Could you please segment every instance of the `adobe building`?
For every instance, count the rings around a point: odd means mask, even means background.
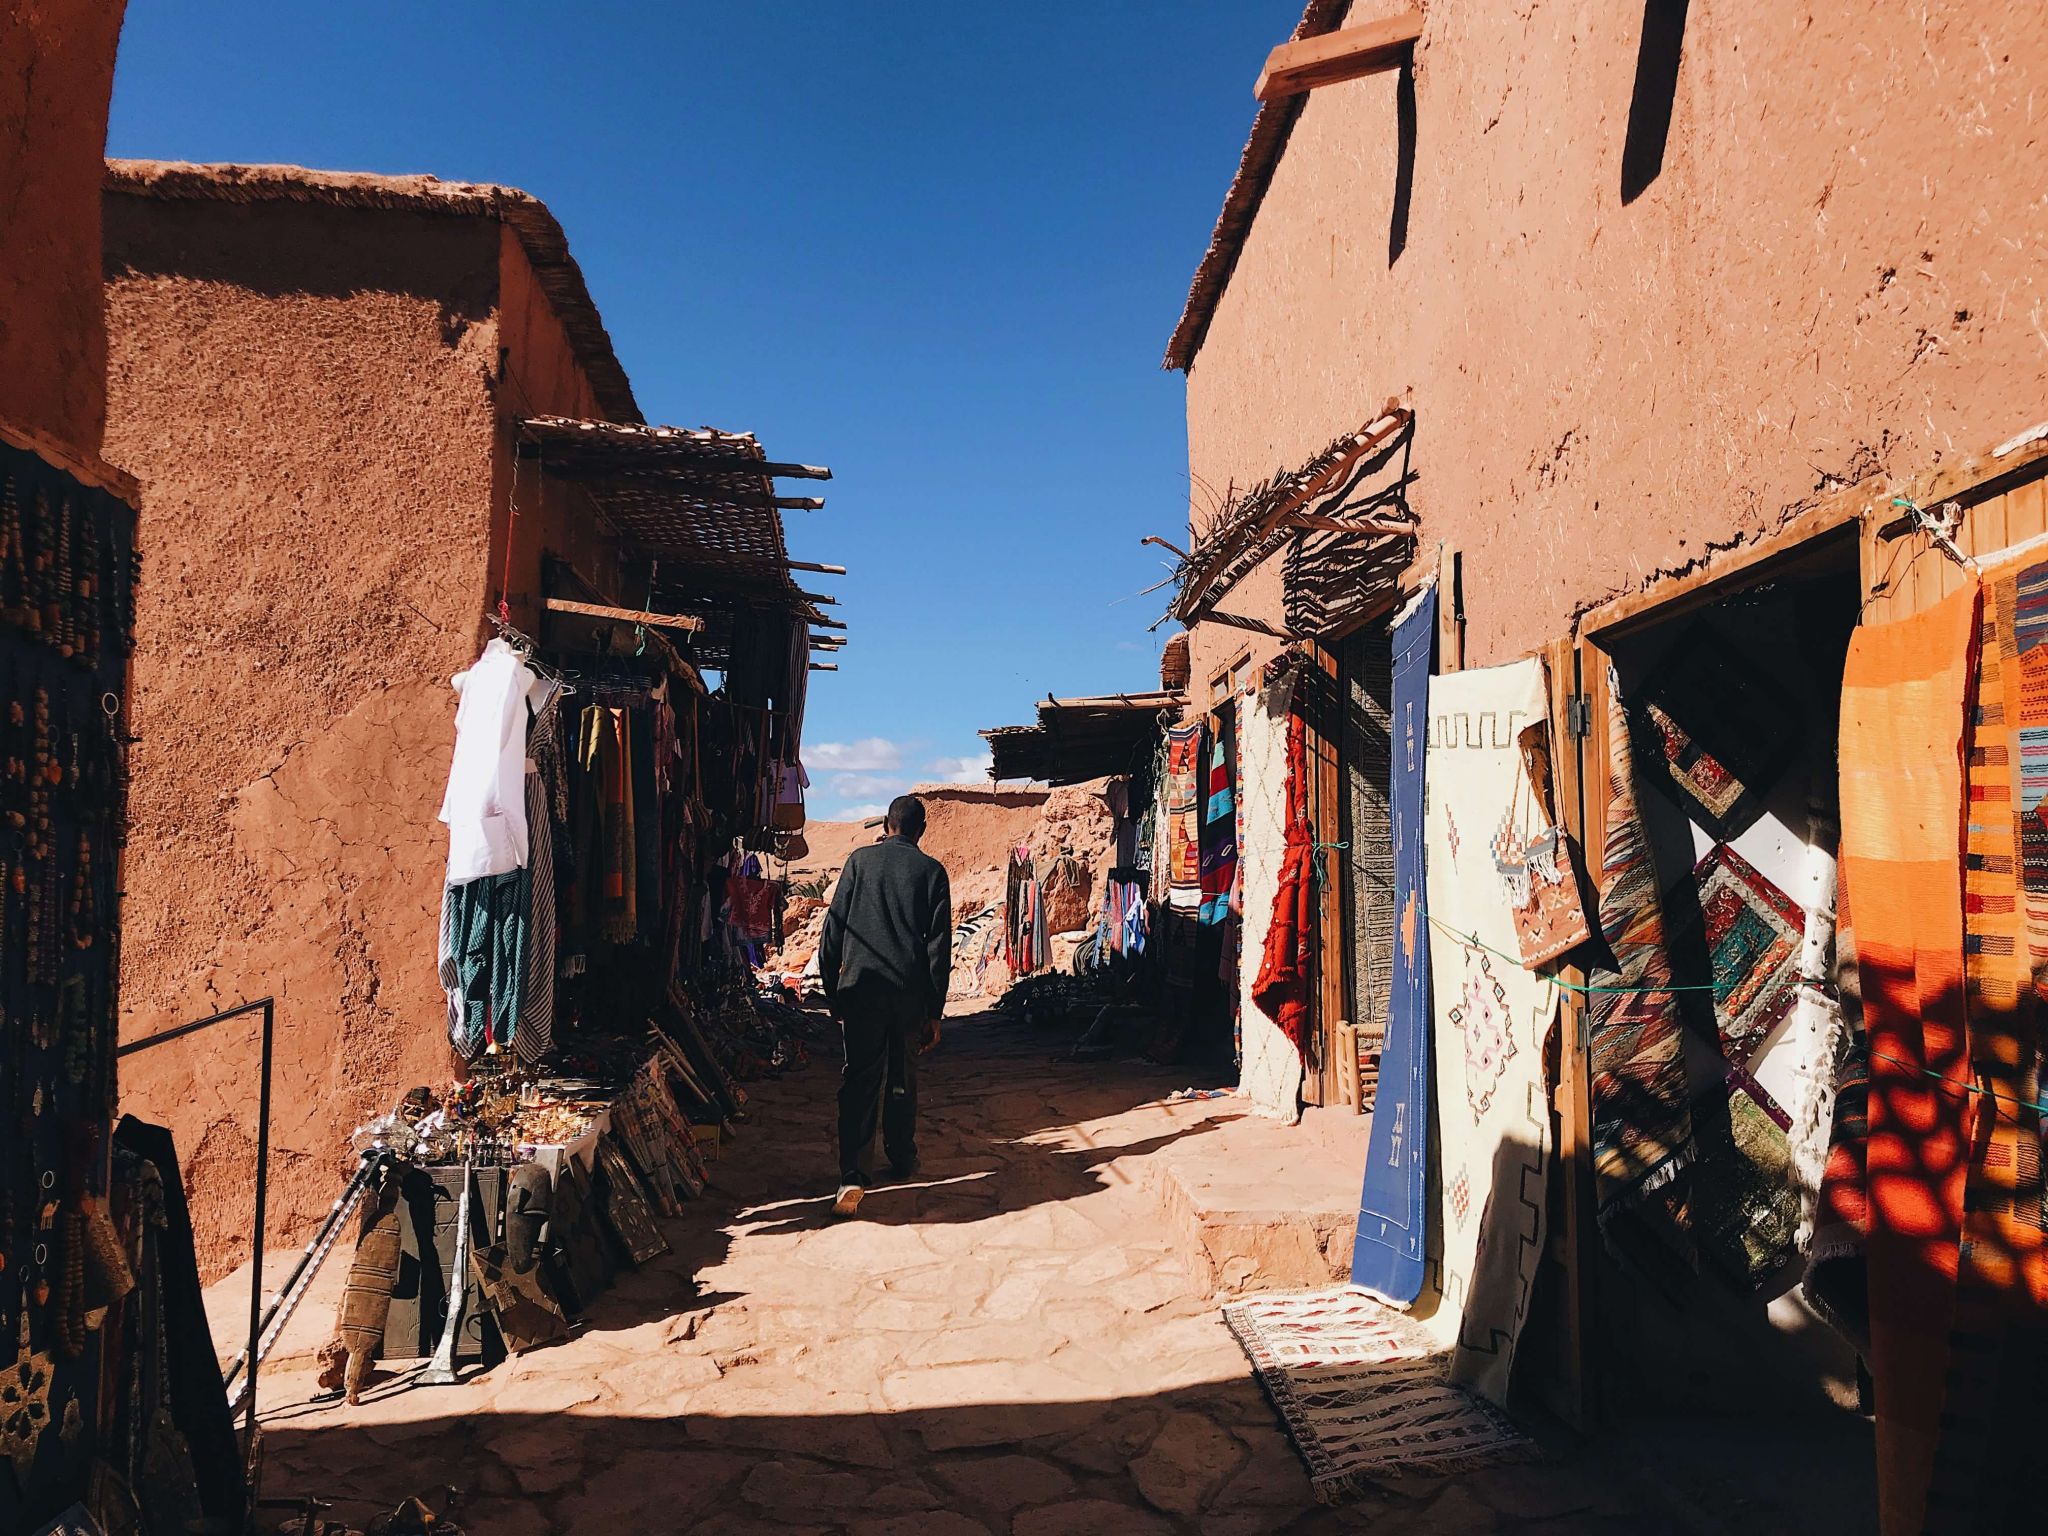
[[[1435,582],[1438,672],[1544,658],[1561,825],[1600,871],[1617,702],[1689,645],[1767,679],[1806,746],[1744,850],[1783,889],[1817,864],[1834,890],[1835,715],[1851,628],[1922,610],[1961,583],[1957,562],[2048,532],[2048,361],[2039,101],[2048,89],[2048,11],[2021,2],[1825,13],[1773,5],[1520,8],[1311,0],[1293,39],[1244,67],[1261,104],[1164,361],[1186,375],[1192,537],[1170,613],[1191,629],[1191,708],[1215,708],[1290,650],[1323,696],[1308,707],[1316,839],[1346,849],[1346,873],[1320,896],[1320,995],[1305,1097],[1329,1103],[1334,1025],[1384,1023],[1392,920],[1386,801],[1391,620],[1404,599]],[[1584,994],[1564,1001],[1564,1053],[1551,1113],[1552,1213],[1522,1370],[1533,1393],[1581,1424],[1651,1401],[1795,1409],[1855,1403],[1852,1356],[1779,1277],[1735,1297],[1696,1276],[1652,1285],[1606,1256],[1592,1215]],[[1702,850],[1682,818],[1651,831],[1687,869]],[[1770,1092],[1793,1091],[1774,1043],[1750,1065]]]
[[[802,683],[805,622],[822,616],[792,582],[779,519],[769,475],[824,473],[765,461],[751,437],[647,427],[559,225],[541,202],[512,188],[269,167],[114,162],[105,177],[110,457],[135,467],[153,526],[155,583],[140,613],[125,1035],[140,1035],[249,997],[276,994],[279,1011],[269,1227],[301,1234],[328,1210],[351,1130],[415,1084],[445,1085],[452,1073],[435,954],[448,836],[437,820],[453,739],[452,676],[471,665],[498,615],[531,637],[570,621],[550,600],[711,615],[687,650],[736,697]],[[216,1273],[246,1257],[256,1111],[251,1033],[224,1029],[140,1062],[127,1091],[174,1127],[187,1161],[202,1255]]]

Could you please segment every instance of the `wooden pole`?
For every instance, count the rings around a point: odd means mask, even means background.
[[[848,574],[847,568],[839,565],[808,562],[791,559],[784,562],[789,569],[821,574],[842,575]]]
[[[653,627],[669,628],[687,632],[699,632],[705,627],[705,620],[695,616],[667,614],[581,602],[560,598],[548,598],[544,606],[549,611]]]

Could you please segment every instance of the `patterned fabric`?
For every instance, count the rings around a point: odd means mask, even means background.
[[[1396,914],[1396,943],[1384,1041],[1351,1272],[1352,1283],[1399,1305],[1413,1302],[1423,1289],[1430,1072],[1430,929],[1421,912],[1424,893],[1424,768],[1428,682],[1433,669],[1438,599],[1433,585],[1395,623],[1392,689],[1393,759],[1390,792]]]
[[[1738,1069],[1709,1101],[1695,1107],[1693,1116],[1698,1155],[1691,1179],[1694,1233],[1702,1255],[1751,1290],[1763,1288],[1796,1258],[1795,1242],[1800,1214],[1799,1187],[1794,1176],[1784,1114],[1749,1076]]]
[[[1713,849],[1693,870],[1699,915],[1697,920],[1715,984],[1714,1007],[1723,1054],[1738,1065],[1750,1066],[1768,1035],[1790,1011],[1796,999],[1806,920],[1806,912],[1729,846]]]
[[[1441,1205],[1434,1214],[1437,1300],[1429,1322],[1445,1343],[1455,1345],[1450,1378],[1503,1402],[1544,1239],[1551,1114],[1543,1083],[1544,1041],[1556,1017],[1559,994],[1554,980],[1502,957],[1517,952],[1512,916],[1485,837],[1455,835],[1453,811],[1469,814],[1471,826],[1492,828],[1508,813],[1522,770],[1521,731],[1548,718],[1544,665],[1533,659],[1504,666],[1433,677],[1428,684],[1426,914],[1435,927],[1430,953],[1436,1083],[1434,1105]],[[1532,831],[1537,809],[1525,793],[1521,804]],[[1428,1308],[1431,1292],[1426,1287],[1418,1306]]]
[[[1885,1536],[1916,1536],[1923,1528],[1940,1423],[1961,1231],[1967,1096],[1940,1083],[1967,1081],[1962,868],[1964,734],[1977,626],[1979,590],[1973,585],[1906,619],[1857,629],[1844,675],[1840,752],[1843,876],[1855,904],[1857,953],[1871,1057],[1867,1157],[1871,1218],[1866,1245],[1881,1528]]]
[[[1321,1502],[1336,1503],[1364,1492],[1374,1479],[1409,1473],[1450,1474],[1532,1457],[1536,1449],[1492,1405],[1446,1381],[1447,1356],[1428,1328],[1356,1289],[1287,1296],[1256,1296],[1224,1306],[1223,1316],[1280,1414]]]
[[[1165,852],[1170,903],[1174,906],[1192,911],[1201,905],[1199,784],[1201,768],[1201,725],[1196,723],[1173,728],[1168,732],[1168,757],[1165,783],[1166,845]]]
[[[1238,735],[1240,774],[1241,854],[1239,869],[1243,892],[1242,939],[1245,955],[1263,957],[1282,896],[1281,875],[1286,853],[1287,813],[1292,793],[1288,775],[1288,736],[1291,719],[1291,685],[1283,685],[1240,698]],[[1257,984],[1264,967],[1240,967],[1242,1061],[1239,1085],[1255,1112],[1291,1125],[1299,1118],[1303,1072],[1303,1054],[1278,1017],[1259,1006]]]
[[[1656,871],[1637,800],[1628,716],[1616,675],[1609,670],[1609,771],[1604,848],[1599,883],[1599,921],[1614,967],[1590,972],[1593,985],[1617,989],[1592,995],[1590,1043],[1593,1159],[1600,1225],[1607,1231],[1619,1215],[1656,1211],[1651,1229],[1690,1257],[1682,1175],[1694,1155],[1680,1015],[1672,984]]]
[[[1721,841],[1733,840],[1754,823],[1763,810],[1763,798],[1799,748],[1801,715],[1789,694],[1738,655],[1708,626],[1696,625],[1681,638],[1643,687],[1632,724],[1643,775]]]
[[[346,1278],[337,1329],[348,1354],[344,1386],[349,1402],[357,1402],[369,1369],[381,1350],[400,1258],[400,1185],[397,1175],[387,1172],[362,1211],[355,1252]]]
[[[1230,914],[1230,899],[1236,880],[1238,857],[1235,794],[1235,709],[1226,706],[1215,716],[1217,722],[1208,750],[1207,796],[1204,805],[1200,845],[1200,920],[1207,925],[1222,924]]]
[[[2048,1239],[2043,1230],[2042,1125],[2038,1102],[2040,1035],[2035,976],[2048,934],[2036,915],[2048,889],[2040,871],[2026,872],[2020,824],[2040,821],[2045,790],[2041,742],[2048,720],[2048,564],[2010,561],[1983,574],[1975,707],[1967,718],[1967,819],[1963,881],[1968,1080],[1983,1090],[1962,1107],[1968,1134],[1954,1313],[1941,1406],[1940,1438],[1926,1500],[1929,1530],[2016,1529],[2038,1513],[2005,1470],[2036,1454],[2040,1382],[2048,1361]]]

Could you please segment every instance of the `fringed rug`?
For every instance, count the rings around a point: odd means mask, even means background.
[[[1450,1357],[1425,1326],[1352,1288],[1303,1294],[1257,1296],[1225,1305],[1223,1314],[1306,1465],[1315,1494],[1325,1504],[1356,1498],[1374,1479],[1414,1473],[1455,1473],[1493,1464],[1533,1459],[1537,1448],[1492,1405],[1446,1381]]]

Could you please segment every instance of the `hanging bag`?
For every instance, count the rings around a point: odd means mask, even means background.
[[[1548,778],[1547,726],[1539,723],[1524,730],[1518,740],[1520,752],[1512,800],[1493,848],[1496,867],[1505,888],[1523,966],[1534,970],[1561,957],[1592,937],[1584,901],[1578,849],[1570,836],[1555,824],[1531,788],[1532,758],[1541,761],[1545,783]],[[1523,830],[1523,792],[1529,791],[1533,807],[1548,825],[1532,835]]]

